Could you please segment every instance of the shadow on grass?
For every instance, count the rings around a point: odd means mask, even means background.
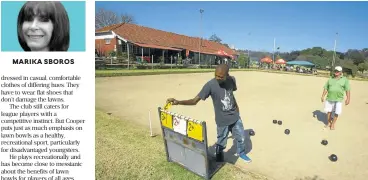
[[[316,175],[312,177],[297,178],[294,180],[325,180],[321,178]]]
[[[233,137],[232,135],[227,137],[230,139],[231,137],[233,140],[233,144],[231,148],[228,151],[224,152],[224,158],[225,162],[232,164],[235,164],[239,157],[237,155],[236,157],[237,142]],[[254,129],[246,129],[244,130],[245,142],[245,153],[248,154],[252,149],[252,142],[250,137],[249,132],[253,130]],[[209,155],[215,157],[215,152],[216,144],[214,144],[208,147],[209,153]]]
[[[327,114],[323,112],[320,111],[320,110],[316,110],[313,112],[313,116],[315,119],[315,117],[320,121],[326,125],[328,124],[327,118]]]

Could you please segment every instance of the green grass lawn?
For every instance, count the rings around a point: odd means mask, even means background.
[[[95,73],[95,77],[105,77],[126,76],[137,76],[150,75],[171,74],[180,74],[195,73],[199,73],[214,72],[215,69],[177,69],[173,68],[174,69],[130,69],[132,70],[124,69],[102,70],[96,70]],[[231,72],[242,71],[252,71],[265,72],[272,73],[287,74],[291,74],[305,76],[329,77],[329,73],[328,71],[320,70],[318,71],[318,75],[305,74],[301,73],[290,72],[273,70],[253,69],[234,69],[231,69]],[[352,80],[363,81],[368,81],[368,78],[362,78],[356,77],[354,78],[350,77],[348,78]]]
[[[116,117],[114,117],[96,109],[95,118],[96,116],[96,149],[96,168],[95,166],[96,179],[106,180],[117,179],[122,179],[133,180],[140,179],[144,180],[148,179],[157,180],[167,180],[171,179],[180,180],[189,180],[201,179],[200,177],[186,170],[175,163],[167,162],[165,152],[162,136],[157,136],[153,138],[149,136],[149,131],[130,121],[122,120]],[[249,172],[243,171],[232,165],[225,165],[212,179],[225,180],[239,179],[246,180],[265,180],[265,177]]]
[[[173,68],[173,69],[135,69],[129,70],[125,69],[105,70],[96,70],[95,75],[96,73],[96,77],[102,77],[121,76],[130,76],[149,75],[168,74],[178,74],[193,73],[197,73],[214,72],[214,69],[177,69]],[[245,71],[245,69],[242,69],[242,71]]]
[[[176,74],[197,73],[215,72],[215,69],[178,69],[172,68],[174,69],[130,69],[132,70],[124,69],[103,70],[96,70],[95,72],[95,76],[98,77],[105,77],[124,76],[135,76],[150,75],[171,74]],[[253,71],[266,72],[273,73],[292,74],[296,74],[295,72],[291,72],[279,71],[271,70],[251,69],[237,69],[233,68],[235,69],[231,69],[231,72],[242,71]],[[327,76],[328,72],[321,71],[319,76]],[[299,75],[312,76],[309,74],[297,74]]]

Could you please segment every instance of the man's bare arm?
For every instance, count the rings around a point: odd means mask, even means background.
[[[324,89],[321,97],[321,101],[323,102],[326,95],[328,91],[327,89]]]
[[[321,97],[324,98],[328,91],[325,89],[324,89]]]
[[[178,102],[179,105],[196,105],[201,99],[197,96],[192,99],[179,101]]]
[[[195,105],[201,100],[199,96],[194,97],[193,99],[185,100],[180,101],[173,98],[169,98],[167,101],[167,103],[173,103],[173,105]]]
[[[350,90],[348,91],[346,91],[347,101],[350,102]]]

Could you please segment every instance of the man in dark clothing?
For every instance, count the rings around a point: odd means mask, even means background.
[[[207,82],[203,87],[199,94],[192,99],[180,101],[173,98],[170,98],[166,101],[175,105],[195,105],[201,100],[206,100],[210,96],[211,96],[213,103],[215,114],[215,121],[217,125],[217,135],[216,152],[216,156],[218,161],[223,161],[223,151],[226,147],[229,132],[231,132],[236,140],[237,144],[237,155],[241,158],[246,162],[251,162],[251,160],[245,153],[245,134],[243,124],[239,112],[239,107],[232,92],[237,90],[237,86],[236,84],[235,77],[229,75],[229,67],[225,64],[221,64],[216,67],[215,73],[215,77]]]

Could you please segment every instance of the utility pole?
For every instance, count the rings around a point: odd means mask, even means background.
[[[248,45],[248,68],[250,68],[250,49]],[[251,34],[252,33],[248,33],[248,37],[249,37],[250,37]],[[248,39],[248,43],[249,41],[250,38],[249,38]]]
[[[200,34],[199,49],[199,67],[201,63],[201,53],[202,39],[202,15],[204,11],[203,9],[200,9]]]
[[[276,42],[276,38],[274,38],[274,42],[273,53],[273,61],[275,61],[275,50]]]
[[[248,68],[250,68],[250,49],[248,47]]]
[[[334,50],[332,62],[331,61],[331,66],[330,75],[332,75],[335,64],[335,60],[336,52],[337,39],[338,33],[336,33],[334,44]]]

